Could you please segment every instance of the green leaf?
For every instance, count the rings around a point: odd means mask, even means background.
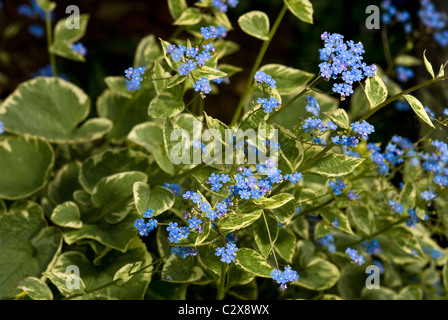
[[[274,124],[274,128],[278,130],[278,142],[280,145],[280,154],[282,158],[287,164],[291,172],[294,172],[299,166],[302,162],[304,157],[304,151],[303,146],[294,135],[291,131],[277,124]]]
[[[296,284],[305,288],[316,291],[326,290],[332,288],[338,281],[340,277],[340,273],[338,268],[333,264],[327,261],[321,260],[308,265],[306,269],[302,270],[299,274],[299,279]]]
[[[12,200],[24,198],[43,188],[49,177],[53,167],[55,155],[51,146],[47,141],[29,137],[9,137],[0,141],[0,157],[1,161],[0,180],[0,198]]]
[[[208,221],[204,224],[202,232],[200,233],[196,239],[195,244],[198,245],[199,245],[205,241],[206,241],[210,233],[211,229],[211,223],[212,222]]]
[[[314,74],[301,70],[289,67],[279,64],[269,64],[261,67],[260,71],[264,72],[269,75],[276,80],[276,84],[278,91],[281,95],[286,95],[295,93],[299,88],[305,86],[314,78]]]
[[[151,122],[146,122],[141,124],[134,126],[128,136],[128,139],[138,145],[144,148],[151,153],[153,152],[153,147],[155,143],[163,143],[163,129],[161,125],[157,123]]]
[[[85,35],[89,18],[89,14],[81,14],[79,17],[79,28],[75,28],[69,29],[66,25],[66,19],[64,18],[58,21],[55,27],[54,34],[54,43],[73,43],[81,39]]]
[[[148,108],[148,113],[150,117],[157,118],[163,118],[172,117],[179,114],[183,111],[185,106],[183,101],[175,98],[169,94],[162,93],[153,99],[151,101]]]
[[[292,232],[287,229],[283,228],[279,228],[279,232],[277,240],[275,244],[275,249],[279,256],[288,263],[292,263],[294,254],[295,253],[296,243],[296,237],[293,232]]]
[[[50,50],[52,53],[67,59],[84,62],[85,58],[81,53],[73,51],[71,46],[85,35],[89,18],[89,14],[81,14],[79,17],[79,28],[75,28],[69,29],[66,25],[66,18],[59,20],[55,27],[54,32],[54,39],[53,43],[50,47]]]
[[[44,11],[48,13],[52,11],[56,8],[56,3],[52,1],[48,0],[37,0],[36,2],[39,7]]]
[[[80,219],[80,212],[78,207],[74,202],[68,201],[55,207],[51,216],[51,220],[56,224],[62,227],[72,228],[76,229],[80,229],[82,226],[82,222]]]
[[[345,129],[350,129],[351,127],[349,117],[345,110],[341,108],[340,108],[333,110],[334,111],[323,113],[325,114],[329,117],[331,121],[332,121],[339,127]]]
[[[349,234],[354,234],[351,228],[350,223],[348,219],[339,208],[331,207],[326,206],[328,207],[323,208],[319,211],[322,217],[330,224],[335,221],[336,217],[338,220],[338,229],[343,231]]]
[[[263,257],[267,258],[271,251],[273,245],[276,241],[278,234],[279,225],[277,220],[273,217],[271,213],[267,213],[262,215],[253,225],[254,233],[254,239],[260,252]]]
[[[144,272],[136,274],[128,281],[124,283],[120,281],[112,285],[115,275],[127,265],[141,262],[142,266],[145,267],[151,264],[152,260],[151,256],[148,252],[144,243],[140,239],[136,239],[129,247],[127,251],[123,253],[116,251],[111,251],[101,260],[101,264],[98,266],[93,265],[81,252],[71,251],[66,252],[60,256],[51,272],[54,273],[65,273],[68,266],[73,265],[78,266],[82,280],[86,287],[86,291],[92,291],[104,286],[106,287],[89,294],[78,298],[82,299],[95,299],[98,295],[104,298],[110,299],[131,300],[142,300],[146,290],[151,279],[153,267],[146,268]],[[72,296],[75,292],[60,292],[67,296]],[[55,284],[60,291],[63,287]]]
[[[27,202],[22,206],[12,209],[7,213],[0,216],[0,237],[1,241],[0,250],[0,299],[7,299],[11,298],[20,292],[17,287],[22,280],[29,276],[38,277],[44,272],[54,259],[56,254],[60,251],[62,244],[62,238],[58,229],[54,227],[48,227],[40,206]]]
[[[142,262],[143,261],[136,261],[138,262],[129,263],[124,266],[117,271],[114,276],[113,280],[120,280],[118,283],[121,285],[128,282],[134,275],[132,273],[138,272],[141,266]]]
[[[154,209],[153,216],[157,216],[171,208],[174,204],[175,198],[174,194],[166,188],[157,186],[151,189],[149,185],[145,183],[140,182],[136,182],[133,187],[135,205],[139,213],[142,214],[149,209]]]
[[[194,25],[198,24],[201,20],[202,19],[201,12],[198,8],[188,8],[183,11],[182,12],[180,16],[173,22],[173,25],[184,26]]]
[[[289,202],[294,200],[294,196],[291,194],[285,193],[281,193],[283,194],[278,194],[270,198],[263,197],[258,200],[254,200],[253,202],[257,205],[263,206],[263,208],[268,209],[276,209],[283,206],[284,205]]]
[[[253,11],[246,13],[239,17],[238,22],[239,25],[244,32],[254,37],[264,41],[269,40],[269,33],[270,25],[268,16],[264,12],[260,11]]]
[[[168,0],[168,7],[171,15],[173,19],[176,19],[181,16],[182,12],[184,12],[188,7],[186,0]]]
[[[245,270],[257,276],[267,278],[271,278],[270,274],[274,270],[267,262],[265,258],[253,249],[247,248],[240,248],[237,252],[237,259],[236,264]]]
[[[5,125],[5,130],[12,133],[41,137],[55,143],[79,143],[99,139],[112,129],[112,123],[105,119],[91,119],[79,125],[88,116],[90,109],[90,101],[88,96],[78,87],[73,84],[59,78],[39,77],[20,84],[16,90],[6,99],[0,107],[0,116]]]
[[[428,60],[426,56],[426,51],[427,51],[426,49],[423,53],[424,63],[427,70],[434,80],[435,76],[435,74],[433,68],[431,64]]]
[[[137,47],[134,58],[134,62],[133,64],[134,68],[141,66],[146,67],[155,61],[162,53],[162,51],[156,38],[154,35],[150,34],[141,39]]]
[[[175,172],[175,169],[173,164],[166,152],[165,148],[161,145],[161,144],[157,143],[153,145],[153,153],[155,160],[161,169],[170,175],[174,176]]]
[[[125,252],[131,242],[137,235],[137,231],[134,226],[135,220],[142,217],[136,211],[132,211],[120,222],[115,224],[111,224],[102,219],[95,223],[89,223],[84,221],[81,229],[65,232],[63,236],[66,243],[70,245],[82,240],[89,239],[95,240],[104,245],[119,251]]]
[[[285,0],[285,4],[289,7],[288,8],[297,18],[306,23],[313,24],[313,14],[314,12],[312,3],[308,0]]]
[[[361,294],[361,298],[364,300],[395,300],[397,296],[395,292],[392,290],[388,288],[382,288],[371,290],[364,288]]]
[[[140,171],[148,174],[151,169],[150,160],[146,154],[129,149],[122,149],[116,150],[108,150],[102,153],[94,155],[84,161],[82,165],[79,177],[80,183],[87,192],[91,193],[96,185],[102,178],[118,173],[130,171]]]
[[[119,92],[110,90],[106,90],[98,97],[96,105],[98,115],[109,120],[113,123],[113,128],[109,135],[110,139],[114,142],[120,142],[125,139],[134,126],[150,119],[148,115],[148,103],[157,95],[152,85],[149,87],[142,89],[131,98],[125,96]]]
[[[125,201],[126,197],[132,193],[134,183],[139,182],[147,182],[147,175],[141,172],[135,171],[130,172],[124,172],[115,174],[104,178],[99,181],[92,192],[91,201],[99,208],[110,208],[122,202],[123,204],[119,206],[105,216],[106,221],[110,223],[117,223],[123,220],[129,212],[130,208],[129,204],[131,200]]]
[[[44,274],[59,290],[64,296],[76,295],[81,294],[81,295],[86,293],[86,287],[84,282],[80,276],[76,274],[61,272],[45,272]],[[75,286],[73,288],[69,288],[66,283],[71,283]],[[75,284],[75,283],[79,284],[79,289]]]
[[[339,154],[327,154],[322,158],[314,163],[306,172],[314,173],[328,178],[333,177],[340,177],[349,174],[355,170],[365,159],[350,157],[345,155]]]
[[[204,114],[207,126],[210,129],[214,129],[219,131],[221,139],[220,137],[220,140],[221,142],[225,143],[225,141],[226,133],[229,128],[224,123],[219,120],[209,116],[204,111]]]
[[[218,226],[222,233],[227,233],[242,229],[247,227],[256,221],[261,215],[263,211],[260,209],[254,210],[247,213],[242,213],[230,214],[225,216],[219,221]]]
[[[133,97],[132,92],[133,91],[128,91],[126,82],[126,78],[123,76],[109,76],[104,78],[104,82],[106,83],[108,89],[126,98],[130,99]],[[97,109],[98,107],[98,99],[97,101]]]
[[[200,280],[205,275],[201,268],[195,266],[195,262],[194,258],[189,256],[184,259],[177,255],[172,254],[167,260],[163,267],[162,274],[161,278],[165,281],[179,283],[189,283]]]
[[[362,231],[364,234],[369,235],[373,233],[375,226],[375,222],[373,212],[363,205],[358,204],[354,204],[349,207],[348,213],[349,212],[350,221],[356,226],[358,230]]]
[[[283,206],[275,209],[270,210],[270,211],[282,225],[288,225],[291,221],[295,214],[296,209],[295,206],[292,201],[288,202]]]
[[[430,126],[434,129],[434,126],[424,107],[420,101],[416,98],[410,95],[404,95],[404,97],[408,102],[411,106],[414,111],[417,115],[419,117]]]
[[[27,277],[23,281],[22,280],[18,288],[23,290],[31,299],[36,300],[53,300],[53,295],[46,283],[39,279],[35,277]]]
[[[409,285],[400,290],[400,291],[397,298],[399,300],[422,300],[423,296],[423,293],[421,288],[415,285]]]
[[[65,165],[57,172],[55,176],[50,182],[48,186],[48,193],[57,203],[61,203],[74,200],[73,193],[81,188],[81,186],[78,179],[81,166],[81,164],[78,160]]]
[[[417,198],[417,191],[413,182],[411,181],[407,181],[404,185],[399,197],[399,203],[403,204],[404,212],[408,212],[409,209],[413,209],[415,206]]]
[[[395,64],[398,65],[408,67],[412,67],[419,66],[422,64],[420,59],[410,55],[401,54],[395,58]]]
[[[370,107],[372,109],[379,105],[387,99],[388,93],[386,86],[383,81],[378,74],[374,74],[376,76],[367,78],[365,85],[365,90]]]

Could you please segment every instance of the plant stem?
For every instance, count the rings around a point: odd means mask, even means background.
[[[275,252],[274,247],[274,245],[271,236],[268,224],[264,211],[262,211],[262,213],[264,220],[268,235],[268,237],[270,241],[271,250],[273,257],[274,258],[277,269],[279,269],[279,267]]]
[[[238,121],[242,111],[246,99],[252,87],[251,85],[255,74],[258,69],[271,42],[283,18],[286,13],[288,8],[287,8],[286,4],[284,4],[269,34],[268,39],[264,41],[257,57],[254,64],[247,82],[245,90],[243,93],[236,110],[231,121],[230,126],[234,126]]]
[[[225,263],[222,263],[221,268],[221,272],[219,281],[218,286],[218,290],[216,299],[219,300],[223,300],[225,296],[225,284],[227,267],[226,267]]]
[[[52,38],[52,31],[50,14],[48,11],[46,14],[46,27],[47,43],[50,61],[52,67],[53,75],[53,76],[57,78],[58,76],[56,62],[54,54],[51,51],[51,46],[53,41]]]

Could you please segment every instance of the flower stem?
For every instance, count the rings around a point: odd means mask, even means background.
[[[243,93],[236,110],[233,116],[230,126],[234,126],[238,121],[244,106],[245,101],[249,94],[252,88],[251,83],[252,85],[254,75],[258,69],[271,42],[283,18],[286,13],[288,8],[285,3],[279,14],[269,34],[268,39],[263,42],[262,46],[253,66],[244,92]]]
[[[51,46],[53,41],[52,36],[52,32],[51,21],[50,12],[46,12],[46,27],[47,43],[50,61],[52,67],[53,75],[53,76],[57,78],[58,76],[56,62],[54,54],[51,51]]]

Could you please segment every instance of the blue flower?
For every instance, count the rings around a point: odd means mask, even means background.
[[[328,233],[326,236],[316,239],[316,243],[317,243],[327,248],[329,252],[333,253],[337,250],[336,249],[334,242],[334,237],[332,233]]]
[[[200,92],[201,96],[204,98],[206,93],[207,94],[210,93],[210,92],[212,89],[210,85],[210,81],[206,78],[207,77],[201,76],[201,78],[193,84],[193,88],[194,88],[196,92]]]
[[[336,181],[329,181],[328,184],[332,189],[333,193],[336,195],[341,195],[343,190],[346,188],[345,184],[340,180],[337,177]]]
[[[28,29],[29,33],[37,38],[41,38],[43,37],[45,33],[45,29],[41,26],[36,24],[32,24],[34,25],[30,25]]]
[[[1,120],[0,123],[0,135],[4,133],[5,132],[4,125],[4,124]]]
[[[430,201],[436,198],[437,195],[434,193],[432,189],[428,190],[427,190],[421,193],[421,197],[426,201]]]
[[[237,254],[238,249],[234,243],[230,242],[231,243],[227,243],[226,247],[221,247],[216,249],[215,255],[217,256],[221,256],[221,261],[230,264],[231,262],[235,262],[235,261]]]
[[[402,213],[404,209],[402,204],[392,200],[390,200],[389,199],[388,204],[392,209],[394,212],[398,213]]]
[[[307,100],[308,104],[305,107],[306,111],[311,113],[316,117],[318,117],[320,112],[320,107],[316,98],[309,96],[308,95]]]
[[[76,42],[78,43],[74,43],[71,48],[72,50],[79,53],[83,56],[86,56],[87,52],[87,50],[81,42]]]
[[[287,283],[292,282],[298,281],[299,277],[299,276],[296,271],[292,270],[291,267],[287,266],[282,273],[279,269],[273,269],[273,270],[270,275],[277,283],[281,285],[279,289],[286,290],[287,286]]]
[[[397,66],[396,69],[397,76],[398,80],[405,83],[407,82],[414,77],[415,74],[413,70],[409,68],[402,66]]]
[[[353,262],[358,264],[360,266],[364,264],[365,262],[364,257],[361,255],[359,255],[357,250],[349,248],[347,248],[345,252],[347,253]]]

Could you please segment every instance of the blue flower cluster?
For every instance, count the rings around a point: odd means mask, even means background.
[[[399,11],[396,6],[393,5],[391,0],[386,0],[381,3],[381,7],[386,11],[381,15],[382,24],[388,25],[394,22],[404,23],[404,30],[406,34],[410,34],[412,32],[413,28],[411,20],[411,14],[406,10]]]
[[[374,126],[370,124],[364,120],[362,123],[356,122],[351,124],[351,129],[358,135],[354,136],[338,135],[331,138],[335,145],[343,146],[345,151],[347,151],[347,148],[354,148],[358,146],[360,140],[368,140],[368,136],[375,131]]]
[[[334,237],[332,233],[328,233],[326,236],[316,239],[316,243],[317,243],[325,247],[326,247],[329,252],[333,253],[337,250],[336,249],[334,242]]]
[[[280,283],[280,288],[281,290],[285,290],[287,289],[287,285],[289,282],[293,282],[298,281],[299,277],[298,273],[296,271],[292,270],[290,266],[286,266],[283,272],[277,269],[273,269],[273,270],[270,275],[279,285]]]
[[[1,120],[0,123],[0,135],[4,133],[5,132],[4,125],[4,124]]]
[[[390,170],[390,165],[395,166],[404,162],[405,158],[409,159],[412,166],[418,165],[419,162],[418,155],[415,150],[415,147],[409,139],[395,135],[392,137],[392,141],[388,143],[384,152],[381,154],[381,147],[374,143],[367,144],[367,150],[372,153],[371,155],[371,159],[377,166],[378,171],[382,175],[387,175]]]
[[[358,264],[360,266],[364,264],[365,262],[364,257],[361,255],[357,253],[359,252],[355,249],[347,248],[345,252],[346,253],[347,253],[350,258],[353,262]]]
[[[258,98],[257,103],[261,104],[263,108],[265,113],[270,113],[274,111],[274,110],[278,110],[278,109],[281,104],[278,100],[271,96],[269,99],[269,100],[265,98]]]
[[[306,111],[313,114],[316,117],[318,117],[320,112],[320,107],[318,102],[316,98],[309,96],[307,98],[307,104],[305,107]]]
[[[210,83],[209,79],[203,76],[201,76],[201,78],[193,84],[193,88],[194,88],[196,92],[199,92],[202,98],[205,98],[205,95],[211,92],[212,89]]]
[[[415,72],[410,68],[402,66],[397,66],[396,69],[397,79],[402,82],[405,83],[414,78],[415,74]]]
[[[236,245],[232,242],[228,242],[226,246],[227,247],[220,247],[216,249],[215,254],[216,256],[221,257],[220,261],[230,264],[231,262],[235,262],[235,261],[237,254],[238,249]]]
[[[74,43],[71,48],[74,52],[77,52],[81,54],[82,56],[86,56],[87,52],[87,50],[84,45],[80,42],[76,42],[78,43]]]
[[[261,71],[257,71],[255,75],[254,74],[254,78],[258,86],[264,86],[265,84],[271,88],[272,89],[276,89],[276,81],[269,75]]]
[[[410,217],[406,222],[407,226],[411,228],[415,228],[417,223],[418,223],[422,220],[417,216],[416,210],[414,209],[410,209],[409,208],[408,213]],[[424,220],[428,219],[427,218],[426,214],[425,212]]]
[[[146,71],[146,67],[140,67],[134,68],[130,67],[124,71],[125,75],[127,79],[126,81],[128,90],[139,90],[141,87],[141,82],[143,81],[143,77]]]
[[[433,35],[434,40],[442,47],[448,47],[448,18],[447,14],[442,12],[438,11],[432,1],[428,0],[420,0],[421,8],[418,12],[418,15],[423,25],[434,32]]]
[[[215,7],[218,12],[227,12],[229,6],[233,8],[234,8],[238,5],[239,1],[240,0],[212,0],[212,6]],[[202,2],[205,0],[200,0],[198,1]]]
[[[329,181],[328,184],[332,189],[332,191],[337,197],[337,195],[341,195],[343,190],[347,187],[346,186],[338,177],[336,180],[337,181]]]
[[[442,252],[436,249],[432,248],[423,248],[423,252],[428,253],[429,253],[430,257],[434,259],[438,259],[444,256],[445,254]]]
[[[38,5],[36,0],[32,0],[31,5],[26,4],[22,4],[17,7],[17,12],[19,15],[27,17],[31,19],[38,18],[43,21],[46,21],[46,13]],[[45,30],[43,26],[36,24],[31,24],[28,28],[28,32],[35,37],[40,38],[45,34]],[[50,18],[52,21],[53,13],[50,13]]]
[[[437,196],[433,191],[432,189],[428,190],[425,190],[425,191],[421,193],[421,197],[426,201],[430,201],[436,198]]]
[[[420,156],[422,160],[422,166],[424,171],[434,174],[434,183],[442,188],[448,186],[448,166],[447,168],[448,160],[448,145],[444,142],[437,140],[431,141],[431,145],[435,147],[437,151],[430,153],[421,153]]]
[[[171,242],[177,243],[182,239],[187,239],[190,232],[189,228],[185,226],[186,227],[178,227],[178,223],[176,222],[170,222],[166,230],[169,232],[168,239]]]
[[[157,228],[159,222],[155,219],[153,219],[153,209],[149,209],[143,213],[143,217],[149,219],[146,223],[144,219],[136,219],[134,226],[137,230],[141,236],[148,236],[149,232]]]
[[[388,203],[388,204],[395,213],[403,213],[404,209],[403,205],[400,203],[393,200],[389,200]]]
[[[369,66],[366,63],[362,62],[363,58],[364,48],[361,42],[355,43],[351,41],[344,42],[344,37],[338,33],[332,34],[324,32],[321,37],[324,42],[324,48],[320,49],[320,58],[323,62],[319,65],[320,69],[320,76],[326,79],[335,79],[342,78],[343,82],[334,84],[333,91],[340,94],[342,100],[354,93],[353,84],[362,80],[367,77],[373,77],[378,68],[375,65]]]

